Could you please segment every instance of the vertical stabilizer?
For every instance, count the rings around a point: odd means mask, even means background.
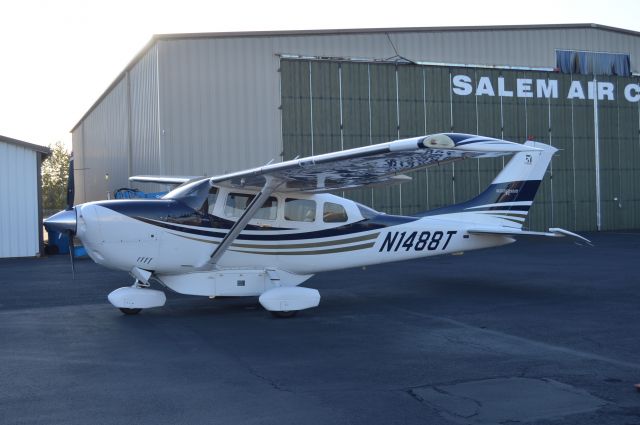
[[[521,228],[525,220],[541,182],[550,163],[553,155],[558,150],[552,146],[537,142],[529,141],[524,145],[539,149],[515,154],[493,181],[487,189],[471,200],[458,204],[420,214],[420,216],[431,216],[445,214],[456,214],[456,219],[461,219],[489,224],[497,224],[510,227]]]

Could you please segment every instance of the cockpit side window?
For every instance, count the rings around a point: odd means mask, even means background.
[[[255,197],[255,195],[238,193],[230,193],[227,197],[224,209],[224,214],[229,217],[240,217],[244,211]],[[274,197],[269,197],[264,203],[262,207],[257,211],[253,218],[256,219],[271,220],[275,220],[277,216],[277,199]]]
[[[276,197],[269,197],[264,203],[260,209],[256,213],[254,218],[258,219],[271,220],[275,220],[277,216],[277,211],[278,203]]]
[[[331,223],[344,222],[348,221],[348,217],[345,209],[342,205],[330,202],[325,202],[323,208],[323,221],[326,223]]]
[[[209,191],[208,198],[207,197],[208,209],[208,213],[212,215],[214,210],[217,199],[218,193],[218,188],[216,187],[212,187]]]
[[[316,202],[312,200],[288,198],[285,201],[285,220],[291,221],[310,222],[314,222],[316,215]]]

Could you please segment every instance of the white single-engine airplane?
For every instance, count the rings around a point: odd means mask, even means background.
[[[521,144],[475,135],[448,133],[417,137],[283,162],[209,178],[138,176],[130,180],[182,184],[161,199],[149,200],[115,200],[84,203],[50,217],[44,223],[50,228],[76,235],[83,243],[90,257],[98,264],[130,272],[135,281],[132,286],[119,288],[108,295],[109,302],[127,314],[137,314],[141,309],[164,306],[166,299],[164,292],[148,288],[153,281],[179,293],[204,296],[258,296],[262,306],[277,316],[286,317],[319,304],[320,296],[317,290],[298,286],[315,274],[326,271],[495,247],[514,242],[516,236],[572,236],[586,240],[578,235],[556,227],[542,233],[523,230],[523,225],[541,181],[556,149],[548,145],[531,141]],[[409,179],[401,173],[469,158],[496,157],[515,154],[486,190],[469,201],[411,216],[388,215],[326,192],[378,185],[401,183]]]

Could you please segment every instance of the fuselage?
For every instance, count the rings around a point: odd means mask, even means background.
[[[298,287],[314,273],[454,253],[499,246],[514,242],[516,236],[541,236],[576,235],[555,227],[546,232],[524,231],[523,226],[535,195],[556,149],[542,143],[528,142],[523,145],[479,136],[450,133],[413,138],[272,164],[228,174],[193,180],[160,176],[161,181],[168,179],[181,185],[158,200],[122,200],[91,202],[67,209],[47,219],[45,225],[81,239],[92,259],[107,267],[128,271],[136,281],[131,287],[117,289],[109,295],[110,302],[128,314],[165,304],[164,292],[148,288],[153,281],[182,294],[206,296],[259,296],[259,301],[267,310],[284,314],[317,306],[321,297],[316,289]],[[463,159],[500,156],[506,153],[516,153],[486,189],[470,200],[413,216],[388,215],[326,192],[405,181],[399,173]],[[141,176],[142,181],[156,181],[154,176]]]
[[[442,215],[423,217],[397,216],[380,213],[347,199],[329,194],[278,194],[271,196],[216,264],[219,269],[276,269],[299,275],[310,275],[320,272],[498,246],[513,242],[512,237],[469,235],[465,230],[465,224]],[[184,274],[201,271],[220,242],[241,214],[255,192],[212,186],[207,195],[194,198],[147,200],[122,200],[91,202],[76,207],[78,219],[77,235],[82,241],[92,259],[101,265],[127,271],[137,267],[162,275]]]

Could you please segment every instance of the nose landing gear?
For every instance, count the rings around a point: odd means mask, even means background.
[[[144,270],[134,268],[131,273],[136,279],[132,286],[119,288],[115,290],[108,295],[108,299],[113,306],[119,308],[121,312],[127,315],[136,315],[143,309],[163,306],[166,302],[166,297],[163,291],[149,289],[150,284],[149,279],[151,276],[151,272]]]

